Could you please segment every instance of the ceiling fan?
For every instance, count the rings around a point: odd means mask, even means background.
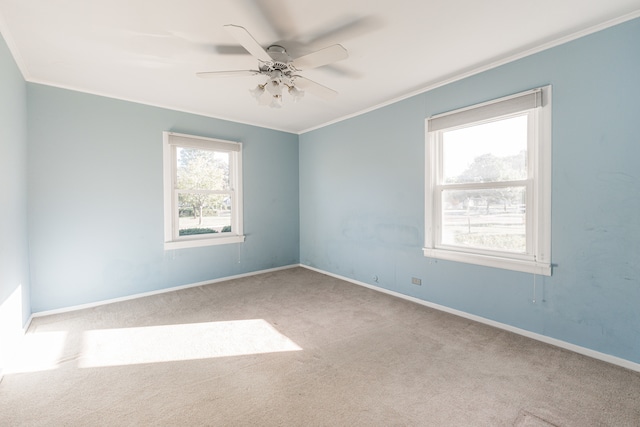
[[[249,92],[257,100],[259,105],[268,105],[274,108],[280,108],[282,104],[282,96],[285,90],[290,94],[295,102],[303,98],[305,90],[323,99],[331,99],[336,96],[338,92],[297,74],[305,70],[315,68],[348,58],[347,50],[343,46],[336,44],[292,60],[285,48],[279,45],[271,45],[265,50],[244,27],[229,24],[224,27],[248,52],[258,60],[258,68],[254,70],[238,70],[199,72],[195,75],[204,78],[246,76],[262,75],[266,77],[265,81]]]

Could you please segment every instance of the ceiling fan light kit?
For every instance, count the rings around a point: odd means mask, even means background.
[[[285,88],[292,98],[294,102],[298,102],[304,95],[304,91],[298,89],[295,85],[295,76],[291,76],[280,71],[272,71],[269,75],[265,83],[259,84],[253,89],[249,90],[250,94],[256,99],[261,106],[268,105],[273,108],[282,108],[283,92]]]
[[[335,91],[303,77],[297,73],[305,69],[315,68],[348,58],[347,50],[340,45],[333,45],[293,60],[289,56],[284,47],[277,45],[271,45],[265,51],[244,27],[233,25],[225,25],[225,27],[245,49],[259,61],[258,70],[241,70],[202,72],[196,73],[200,78],[262,75],[268,77],[263,83],[248,91],[256,99],[259,105],[264,106],[268,105],[273,108],[281,108],[283,104],[283,92],[285,88],[295,103],[305,96],[304,95],[306,90],[323,99],[331,99],[337,95]]]

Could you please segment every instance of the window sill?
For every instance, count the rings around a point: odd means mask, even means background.
[[[547,276],[552,276],[552,271],[551,264],[532,261],[477,254],[452,251],[440,249],[428,248],[423,248],[423,253],[425,257],[466,263],[490,267],[510,270],[540,275]]]
[[[174,241],[164,242],[164,249],[167,250],[179,249],[208,246],[237,243],[241,243],[245,241],[245,235],[234,235],[234,236],[211,238],[189,239]]]

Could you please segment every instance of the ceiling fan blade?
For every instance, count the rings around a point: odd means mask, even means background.
[[[224,26],[224,28],[252,55],[263,62],[267,62],[272,61],[272,59],[262,46],[258,43],[244,27],[229,24]]]
[[[330,64],[323,67],[323,71],[327,73],[333,74],[338,76],[353,79],[363,79],[363,74],[344,65],[338,64]]]
[[[297,35],[297,31],[294,18],[289,11],[283,0],[253,0],[251,9],[258,12],[256,15],[262,19],[266,27],[270,27],[274,32],[278,39],[283,40],[291,39]]]
[[[301,89],[309,92],[323,99],[328,100],[335,98],[339,93],[329,88],[309,79],[296,75],[294,80],[295,86]]]
[[[292,64],[296,69],[301,70],[316,68],[325,65],[348,58],[347,50],[343,46],[336,44],[293,60]]]
[[[200,72],[195,73],[197,76],[203,78],[228,77],[251,76],[255,75],[260,74],[260,71],[254,70],[232,70],[228,71],[222,71]]]
[[[381,29],[385,24],[383,20],[376,16],[370,15],[352,19],[347,19],[335,22],[334,25],[324,25],[321,32],[319,31],[308,33],[304,40],[307,44],[320,45],[328,45],[339,41],[343,42]]]
[[[223,55],[246,55],[248,54],[247,50],[243,47],[238,45],[214,45],[213,48],[216,53]]]

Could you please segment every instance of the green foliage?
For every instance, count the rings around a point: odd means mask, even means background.
[[[498,157],[489,153],[478,156],[474,160],[469,166],[454,182],[486,182],[505,181],[526,179],[526,151],[524,151],[512,156]]]
[[[180,148],[179,153],[177,175],[177,185],[179,189],[212,190],[222,190],[228,188],[229,176],[229,164],[228,155],[208,150],[192,148]]]
[[[230,225],[228,226],[223,227],[221,231],[222,233],[227,232],[231,232],[231,227]]]
[[[526,236],[519,234],[493,234],[473,233],[469,234],[463,233],[455,235],[455,242],[457,245],[470,247],[518,252],[522,252],[526,246]]]
[[[489,153],[481,155],[475,158],[468,168],[453,180],[454,183],[497,182],[522,180],[527,178],[526,159],[526,150],[515,155],[499,157]],[[505,188],[495,188],[483,190],[463,190],[455,192],[454,200],[449,201],[450,205],[455,206],[461,205],[470,211],[474,210],[480,213],[481,206],[484,213],[489,213],[492,206],[502,206],[506,212],[508,206],[519,206],[525,203],[522,187],[507,187]],[[469,207],[475,205],[475,210]]]
[[[217,231],[213,229],[209,228],[190,228],[188,229],[183,229],[179,230],[179,234],[180,236],[191,235],[204,234],[217,233]]]
[[[177,188],[181,190],[187,190],[187,192],[181,192],[178,197],[179,213],[180,217],[191,216],[199,219],[198,224],[201,225],[203,216],[216,214],[216,210],[225,208],[225,198],[229,197],[224,194],[204,194],[198,191],[188,192],[188,190],[227,190],[229,186],[229,154],[202,149],[180,147],[178,151],[177,170]]]

